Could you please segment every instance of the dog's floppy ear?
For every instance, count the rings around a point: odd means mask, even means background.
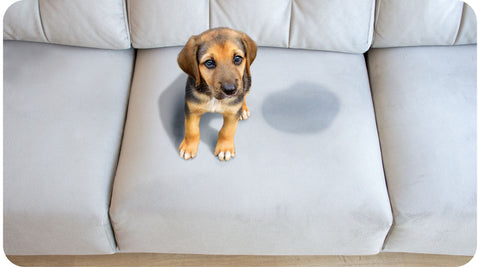
[[[247,35],[243,33],[241,38],[243,46],[244,46],[246,55],[246,67],[247,75],[250,76],[250,66],[253,62],[256,56],[257,50],[257,46],[255,42]]]
[[[197,52],[199,46],[197,42],[197,36],[192,36],[188,41],[184,47],[180,52],[177,59],[178,64],[182,70],[193,78],[194,78],[196,82],[196,86],[200,86],[200,75],[197,58]]]

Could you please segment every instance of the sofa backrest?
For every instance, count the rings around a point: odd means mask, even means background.
[[[286,47],[362,53],[369,49],[373,36],[373,22],[375,7],[375,0],[197,0],[127,0],[130,34],[126,25],[125,0],[24,0],[11,6],[4,17],[4,39],[34,41],[103,48],[129,48],[131,42],[134,48],[149,48],[184,45],[191,35],[198,34],[210,28],[224,26],[247,32],[260,46]]]
[[[356,53],[363,53],[371,47],[472,44],[476,42],[476,18],[471,8],[462,2],[454,0],[273,0],[100,0],[25,0],[14,3],[4,15],[4,40],[22,40],[111,49],[140,48],[151,48],[184,45],[190,36],[200,33],[210,28],[223,26],[237,29],[246,32],[261,46],[309,49]]]
[[[437,45],[448,45],[471,44],[476,43],[476,38],[477,32],[475,15],[472,9],[466,4],[460,1],[452,0],[377,0],[376,7],[375,32],[372,47],[379,47],[418,46]]]
[[[374,0],[228,0],[165,0],[161,1],[151,0],[128,0],[129,18],[133,47],[140,48],[148,48],[164,46],[184,45],[190,36],[198,34],[210,28],[219,27],[229,27],[245,32],[261,46],[284,47],[325,50],[358,53],[362,53],[369,49],[373,36]]]
[[[116,49],[122,49],[129,48],[131,44],[128,26],[126,10],[126,5],[124,0],[24,0],[15,3],[9,7],[4,16],[4,39],[9,40],[19,40],[51,43],[99,48]]]

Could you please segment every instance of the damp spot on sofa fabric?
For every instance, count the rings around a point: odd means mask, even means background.
[[[264,99],[262,106],[262,110],[263,116],[268,124],[275,129],[286,132],[298,134],[310,134],[322,131],[329,127],[339,111],[340,105],[339,101],[335,94],[323,87],[312,83],[297,83],[285,89],[273,92]]]

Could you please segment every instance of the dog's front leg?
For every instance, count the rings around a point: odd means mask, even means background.
[[[185,116],[185,135],[183,140],[179,148],[180,153],[180,157],[186,160],[193,158],[197,155],[197,153],[200,137],[199,123],[202,114],[196,113],[186,113]]]
[[[247,92],[244,97],[242,107],[241,113],[239,117],[240,120],[245,120],[249,118],[250,116],[250,112],[246,103],[246,97],[248,94],[248,92]]]
[[[223,114],[224,122],[222,127],[219,133],[215,150],[214,154],[222,161],[225,160],[227,161],[234,157],[235,155],[234,137],[239,120],[238,115],[234,114]]]

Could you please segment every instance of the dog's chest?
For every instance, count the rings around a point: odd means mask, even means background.
[[[209,101],[208,103],[207,101],[206,107],[208,112],[217,112],[221,113],[224,112],[224,108],[222,103],[218,100],[217,99],[212,97]]]

